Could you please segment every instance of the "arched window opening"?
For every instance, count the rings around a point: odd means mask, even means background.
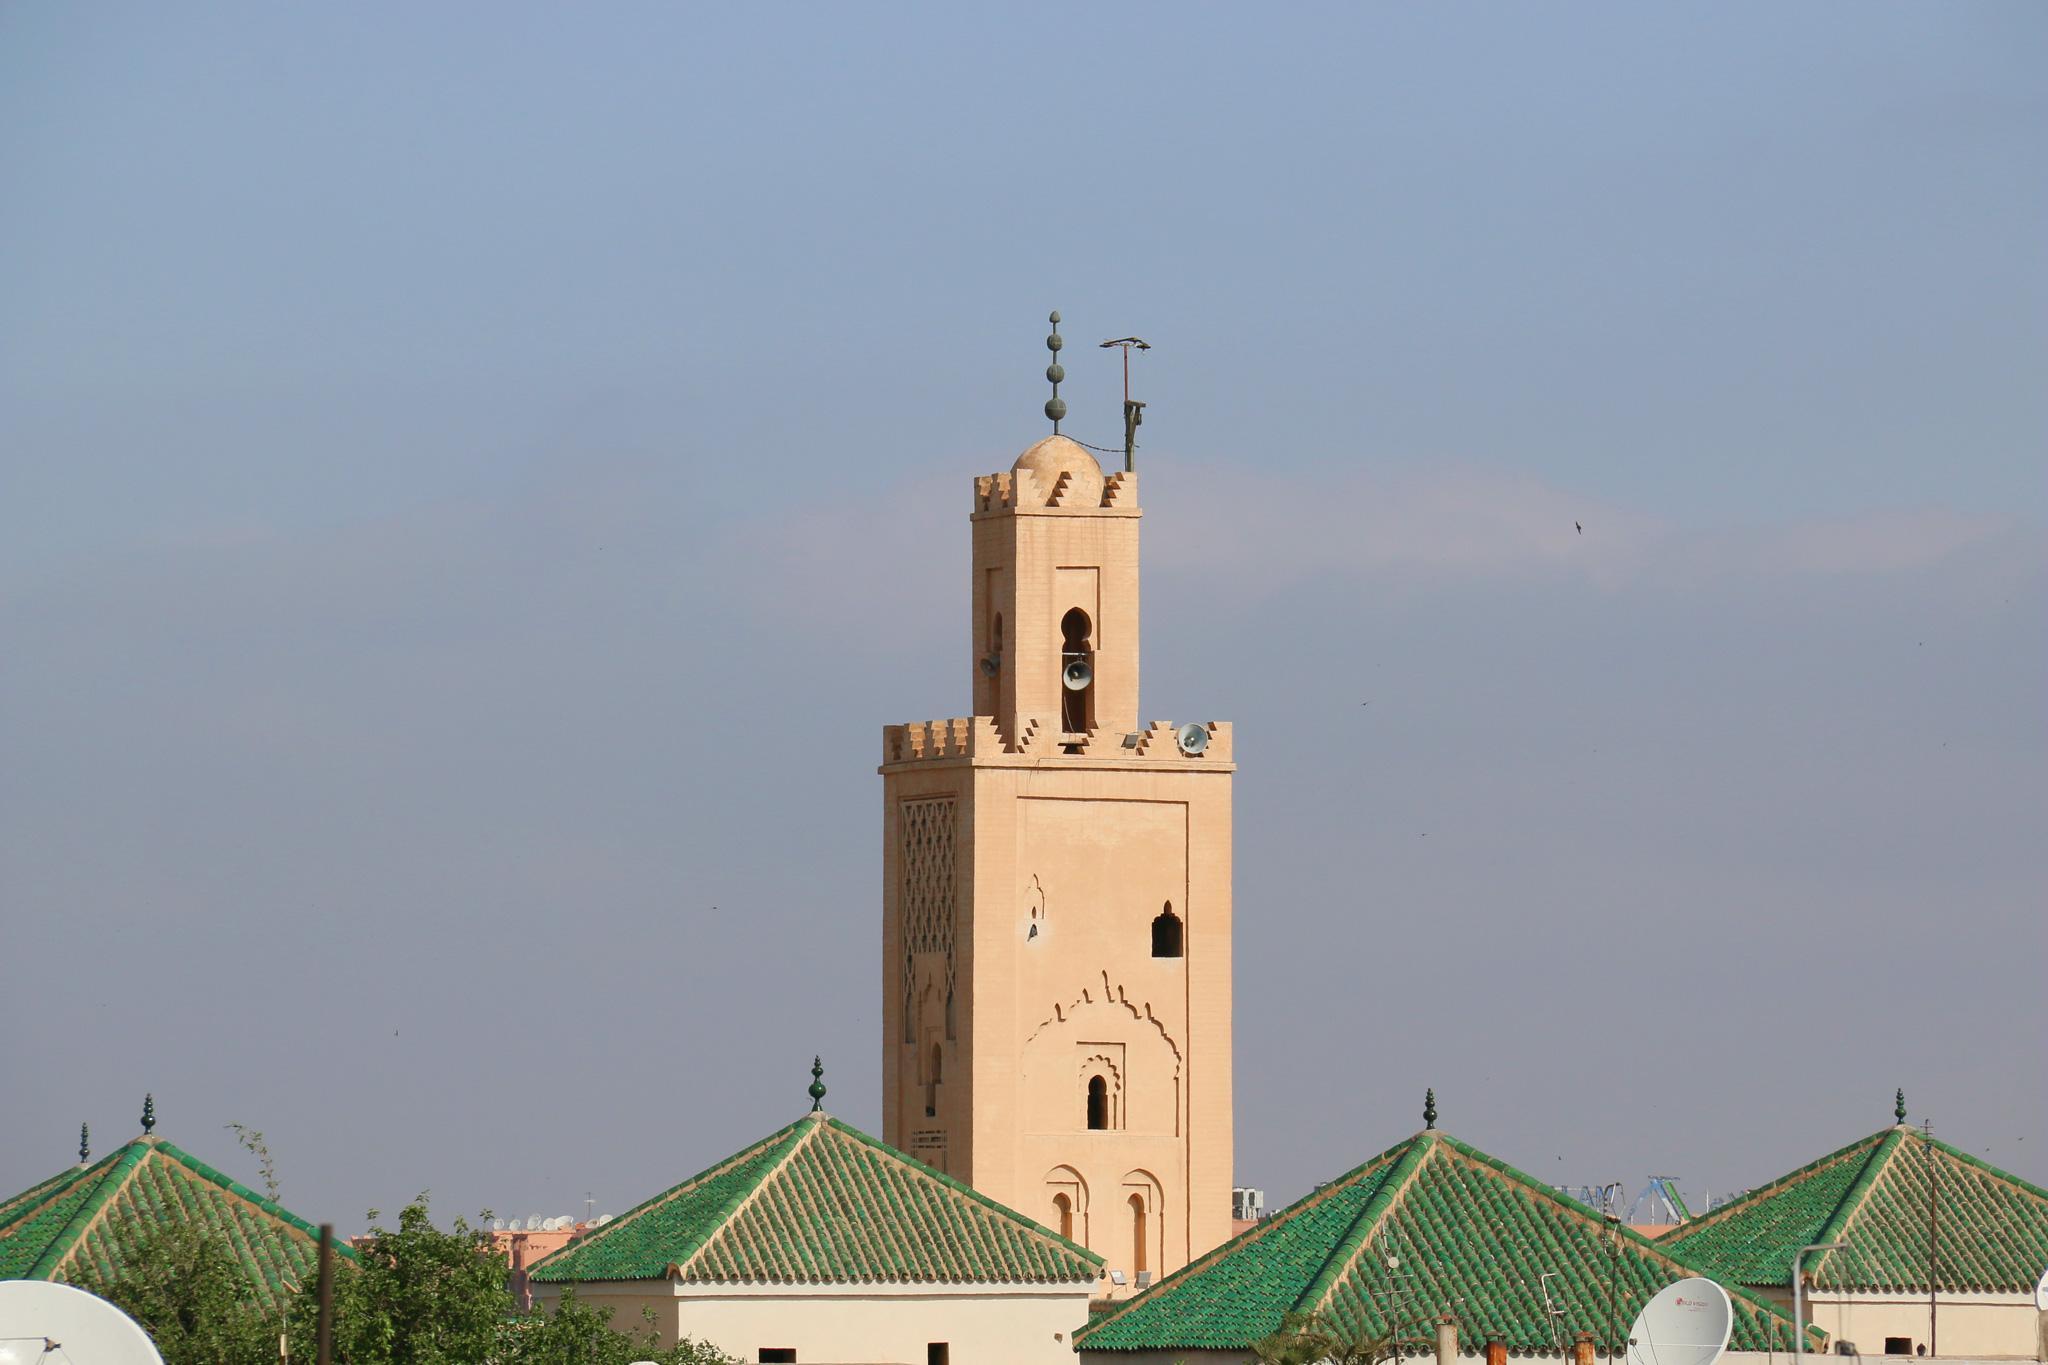
[[[925,1112],[927,1117],[936,1117],[936,1091],[942,1079],[942,1046],[935,1043],[931,1046],[927,1079],[927,1101]]]
[[[1152,957],[1157,958],[1179,958],[1183,956],[1183,927],[1168,901],[1162,911],[1151,923]]]
[[[1062,730],[1071,734],[1085,733],[1092,727],[1092,676],[1093,662],[1090,636],[1092,627],[1088,614],[1079,608],[1072,608],[1062,619]],[[1078,675],[1089,678],[1080,688],[1068,684]],[[1075,673],[1077,666],[1086,673]]]
[[[1064,1193],[1057,1193],[1053,1199],[1056,1227],[1062,1237],[1073,1240],[1073,1201]]]
[[[1089,1130],[1106,1130],[1109,1126],[1109,1099],[1107,1082],[1103,1076],[1096,1075],[1089,1078],[1086,1095],[1086,1125]]]
[[[1128,1200],[1132,1218],[1132,1268],[1134,1272],[1142,1273],[1150,1270],[1147,1254],[1148,1228],[1148,1217],[1143,1196],[1135,1193]]]

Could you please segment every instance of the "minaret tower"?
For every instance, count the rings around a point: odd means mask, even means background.
[[[1136,473],[1104,473],[1085,448],[1058,433],[1061,344],[1053,313],[1053,435],[1027,448],[1009,471],[975,479],[972,507],[972,611],[965,667],[972,685],[973,716],[884,728],[884,1124],[888,1141],[1097,1251],[1133,1290],[1227,1238],[1233,1168],[1231,976],[1231,736],[1228,724],[1139,724],[1139,520]]]

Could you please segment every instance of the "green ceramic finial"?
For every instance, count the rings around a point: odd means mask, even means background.
[[[153,1099],[153,1094],[146,1093],[141,1121],[144,1135],[146,1136],[152,1133],[156,1120]]]
[[[823,1070],[821,1057],[814,1057],[814,1064],[811,1070],[813,1080],[807,1091],[812,1100],[811,1112],[822,1112],[822,1101],[828,1090],[822,1081]]]
[[[1433,1088],[1428,1088],[1426,1092],[1424,1115],[1426,1129],[1434,1130],[1436,1124],[1437,1112]]]
[[[1907,1111],[1902,1087],[1896,1091],[1895,1100],[1895,1121],[1899,1124],[1904,1124],[1907,1116]]]
[[[81,1122],[78,1153],[80,1166],[88,1164],[90,1151],[89,1136],[89,1124]]]
[[[1059,397],[1058,388],[1065,376],[1063,367],[1058,361],[1058,354],[1063,347],[1064,342],[1057,329],[1061,316],[1056,309],[1048,317],[1054,329],[1046,340],[1047,349],[1053,353],[1053,362],[1047,367],[1046,376],[1052,385],[1052,396],[1044,406],[1045,415],[1052,420],[1054,433],[1059,435],[1059,424],[1067,412],[1067,404]]]

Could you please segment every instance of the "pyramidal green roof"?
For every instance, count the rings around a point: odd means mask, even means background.
[[[1792,1258],[1804,1245],[1842,1242],[1844,1250],[1809,1255],[1806,1265],[1815,1287],[1827,1289],[2029,1291],[2048,1264],[2048,1192],[1903,1124],[1872,1134],[1663,1235],[1661,1244],[1742,1285],[1789,1286]]]
[[[1099,1277],[1100,1257],[858,1130],[815,1112],[689,1179],[536,1263],[528,1273],[536,1283],[671,1278],[693,1283],[993,1282],[1092,1283]]]
[[[220,1237],[231,1249],[259,1300],[273,1309],[312,1274],[317,1254],[318,1229],[159,1137],[142,1136],[95,1163],[72,1168],[0,1203],[0,1279],[72,1281],[116,1274],[146,1234],[169,1220],[191,1222]]]
[[[1512,1351],[1550,1353],[1587,1330],[1602,1344],[1620,1339],[1641,1307],[1663,1286],[1703,1271],[1647,1239],[1452,1137],[1428,1129],[1368,1161],[1097,1319],[1076,1336],[1079,1350],[1241,1350],[1277,1330],[1290,1312],[1314,1313],[1353,1332],[1386,1332],[1392,1294],[1403,1338],[1425,1336],[1447,1304],[1469,1343],[1498,1338]],[[1788,1314],[1736,1287],[1732,1350],[1789,1350],[1794,1330]]]

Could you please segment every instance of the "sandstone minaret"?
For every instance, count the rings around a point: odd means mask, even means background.
[[[1058,433],[1026,449],[1009,471],[975,479],[972,506],[972,626],[961,664],[972,685],[973,716],[884,729],[884,1119],[886,1140],[1101,1253],[1131,1286],[1171,1271],[1228,1237],[1233,1166],[1231,964],[1231,735],[1229,725],[1139,724],[1139,521],[1136,474],[1104,473],[1086,449]]]

